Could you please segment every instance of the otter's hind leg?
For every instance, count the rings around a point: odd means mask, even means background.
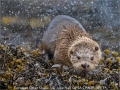
[[[46,62],[48,60],[48,56],[44,43],[41,43],[38,49],[39,54],[45,59]]]
[[[50,60],[53,59],[53,55],[49,53],[49,52],[46,48],[44,44],[45,43],[41,43],[38,50],[39,54],[43,57],[44,57],[44,58],[47,63],[49,59]]]

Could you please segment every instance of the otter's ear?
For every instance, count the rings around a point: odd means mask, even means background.
[[[95,51],[98,51],[99,48],[97,47],[95,47]]]
[[[73,51],[70,51],[70,54],[73,54]]]

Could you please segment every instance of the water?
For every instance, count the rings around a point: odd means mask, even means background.
[[[119,35],[120,31],[119,27],[120,25],[120,0],[2,0],[0,1],[1,7],[1,16],[0,41],[9,44],[12,40],[16,39],[15,40],[12,44],[22,44],[22,42],[28,43],[32,43],[35,47],[39,47],[38,46],[41,41],[42,35],[46,28],[49,24],[52,18],[53,18],[57,15],[59,15],[63,14],[68,15],[76,19],[83,25],[87,32],[89,32],[93,37],[100,45],[102,49],[107,49],[120,51],[120,39]],[[5,41],[4,38],[8,37],[9,39]]]

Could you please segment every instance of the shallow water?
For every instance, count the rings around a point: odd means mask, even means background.
[[[44,32],[52,19],[53,18],[57,15],[62,15],[60,14],[68,15],[78,20],[83,26],[86,30],[86,31],[90,33],[93,37],[100,45],[102,49],[108,49],[113,50],[120,51],[120,35],[119,37],[120,29],[120,4],[120,0],[94,0],[1,0],[0,2],[1,6],[0,10],[1,12],[1,16],[0,41],[1,43],[12,44],[16,44],[14,45],[28,43],[33,45],[34,48],[38,47],[39,43],[40,44],[43,32]]]

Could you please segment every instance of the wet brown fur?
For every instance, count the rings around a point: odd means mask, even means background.
[[[58,54],[54,54],[54,58],[56,64],[57,63],[69,66],[70,68],[72,65],[72,64],[70,60],[68,59],[70,59],[68,55],[68,53],[69,49],[75,40],[79,37],[80,37],[84,36],[92,39],[92,35],[91,37],[88,33],[82,31],[81,28],[78,27],[73,25],[74,26],[72,26],[68,28],[67,28],[64,26],[63,25],[64,28],[65,29],[60,32],[59,33],[55,42],[52,43],[52,45],[56,47],[54,47],[55,49],[55,53],[56,53]]]

